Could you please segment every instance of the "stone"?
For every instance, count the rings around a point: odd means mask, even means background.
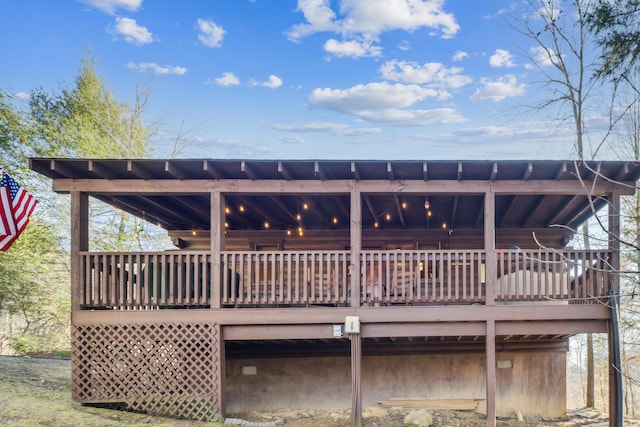
[[[433,423],[433,418],[431,412],[425,409],[421,409],[419,410],[413,411],[406,415],[404,419],[404,427],[430,427]]]

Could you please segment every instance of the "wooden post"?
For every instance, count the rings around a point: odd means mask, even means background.
[[[356,189],[354,183],[354,188],[351,192],[350,199],[350,231],[351,259],[349,268],[351,276],[350,285],[351,289],[350,304],[351,307],[359,307],[361,299],[361,262],[360,258],[362,242],[362,212],[361,193]]]
[[[84,278],[80,276],[82,271],[80,252],[88,251],[88,205],[88,194],[76,191],[71,191],[71,231],[70,235],[71,239],[70,256],[71,256],[70,265],[71,269],[70,273],[71,285],[71,299],[72,317],[74,311],[80,310],[82,291],[82,286]]]
[[[215,376],[216,390],[214,390],[214,394],[217,399],[218,405],[219,415],[226,416],[225,384],[226,367],[225,369],[226,362],[225,345],[223,337],[223,326],[217,323],[214,326],[216,340],[213,347],[212,361],[215,372]]]
[[[487,425],[490,427],[496,427],[496,356],[495,351],[496,347],[495,342],[495,320],[487,320],[486,325],[486,395],[487,417]]]
[[[485,297],[487,306],[491,306],[495,305],[495,301],[497,276],[497,259],[495,237],[495,194],[492,187],[485,192],[484,233],[484,246],[486,254],[485,285],[486,293]]]
[[[495,288],[497,280],[497,258],[495,240],[495,194],[491,186],[485,193],[484,232],[484,244],[486,255],[486,277],[485,281],[486,297],[486,306],[495,306],[495,298],[496,292]],[[487,417],[487,425],[496,427],[496,367],[495,344],[495,320],[487,320],[486,325],[486,395]]]
[[[210,242],[211,264],[211,309],[221,308],[222,290],[223,282],[221,253],[224,249],[225,241],[225,229],[224,225],[225,213],[224,214],[225,205],[224,196],[218,191],[213,191],[210,195],[210,208],[211,212],[210,225]]]
[[[622,426],[622,407],[621,403],[622,395],[622,385],[618,383],[620,380],[619,370],[623,367],[616,365],[617,361],[615,345],[619,338],[613,335],[619,333],[617,329],[613,327],[613,322],[618,320],[612,318],[617,315],[617,310],[611,310],[612,317],[609,321],[608,336],[608,351],[609,395],[609,426],[613,427]],[[620,243],[619,239],[620,233],[620,194],[615,192],[607,194],[608,202],[608,226],[609,230],[608,249],[611,254],[610,264],[615,273],[610,276],[612,281],[611,287],[615,292],[613,298],[618,298],[620,286],[620,280],[618,272],[620,271]],[[613,302],[616,307],[618,305]]]
[[[351,363],[352,385],[352,404],[351,413],[352,427],[362,427],[362,407],[361,384],[361,338],[359,333],[350,333],[351,347]]]

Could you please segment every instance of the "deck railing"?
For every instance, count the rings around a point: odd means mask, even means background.
[[[264,252],[223,252],[223,276],[222,305],[260,305],[264,304],[289,305],[344,305],[348,303],[350,253],[346,251]]]
[[[81,252],[81,279],[74,287],[80,294],[81,309],[204,308],[212,306],[212,286],[219,286],[220,303],[221,307],[261,307],[350,306],[351,300],[352,274],[359,272],[359,280],[355,280],[360,304],[370,306],[486,303],[487,286],[493,286],[496,304],[543,302],[552,303],[592,303],[607,296],[615,273],[609,267],[610,254],[606,251],[535,251],[513,250],[497,252],[497,273],[495,278],[487,278],[486,251],[430,250],[404,250],[398,251],[362,250],[359,263],[352,267],[350,251],[225,251],[221,253],[221,273],[219,279],[212,277],[211,253],[200,251],[130,252]]]
[[[81,305],[86,308],[138,308],[206,306],[210,304],[211,275],[210,262],[210,253],[194,251],[167,251],[165,252],[138,252],[134,253],[124,252],[81,252],[82,264],[80,291],[81,295]]]

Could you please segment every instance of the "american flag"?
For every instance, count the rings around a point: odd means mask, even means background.
[[[9,175],[0,168],[0,173],[2,176],[0,182],[0,251],[6,251],[18,237],[28,224],[30,216],[38,203],[37,199],[25,190]]]

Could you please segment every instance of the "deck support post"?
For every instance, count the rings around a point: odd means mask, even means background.
[[[351,307],[359,307],[361,299],[361,279],[362,269],[360,258],[362,242],[362,212],[361,193],[355,188],[351,191],[350,198],[350,244],[351,248],[350,273],[350,289],[351,287],[350,304]]]
[[[361,338],[359,333],[350,333],[351,347],[351,364],[352,386],[352,400],[351,415],[352,427],[362,427],[362,406],[361,383]]]
[[[486,325],[486,393],[487,425],[490,427],[496,427],[496,355],[495,332],[495,320],[487,320]]]
[[[484,213],[484,245],[486,253],[486,269],[485,273],[486,289],[485,302],[487,306],[495,306],[497,274],[497,260],[495,236],[495,193],[492,186],[485,192]],[[486,395],[487,417],[487,426],[496,426],[496,385],[495,324],[495,320],[487,320],[486,325]]]
[[[222,288],[222,268],[221,251],[224,250],[225,239],[224,230],[225,207],[224,196],[218,191],[213,191],[210,195],[211,212],[210,225],[211,278],[211,309],[221,308]]]
[[[223,327],[218,323],[214,324],[216,341],[213,346],[214,350],[214,354],[212,356],[212,361],[215,371],[215,384],[216,388],[214,391],[214,396],[218,404],[219,415],[226,417],[225,385],[225,367],[226,361],[225,348],[225,344],[223,336]]]
[[[495,193],[492,187],[485,192],[484,209],[484,246],[486,254],[486,264],[485,275],[486,289],[485,302],[487,306],[491,306],[495,305],[497,274],[497,258],[496,249],[495,226]]]
[[[609,279],[613,282],[610,284],[611,292],[611,318],[609,321],[608,333],[609,403],[609,426],[613,427],[622,426],[623,420],[623,410],[621,400],[623,398],[620,360],[619,353],[619,332],[617,327],[617,318],[613,317],[618,315],[617,306],[619,295],[620,279],[619,274],[612,274]],[[617,236],[620,236],[620,216],[621,202],[619,193],[614,192],[607,194],[608,204],[608,229],[609,235],[608,248],[611,255],[610,265],[614,272],[620,271],[620,242]]]
[[[71,296],[71,306],[72,312],[79,310],[82,300],[82,281],[81,272],[82,270],[80,252],[88,251],[89,247],[88,226],[88,217],[89,207],[88,194],[83,192],[75,191],[71,191],[71,242],[70,253],[71,257],[70,264]]]

